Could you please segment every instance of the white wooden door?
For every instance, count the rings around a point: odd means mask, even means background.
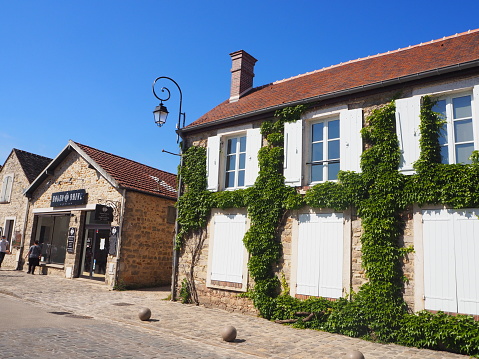
[[[246,227],[246,216],[241,214],[229,215],[221,215],[219,214],[214,216],[213,250],[211,274],[211,280],[215,280],[236,283],[242,283],[244,263],[244,250],[243,239]]]
[[[339,213],[331,214],[299,214],[298,246],[297,287],[296,293],[305,295],[318,296],[330,298],[339,298],[342,294],[343,238],[343,214]]]

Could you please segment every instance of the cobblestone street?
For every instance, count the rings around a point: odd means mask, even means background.
[[[377,358],[428,359],[468,358],[462,355],[367,342],[362,340],[324,332],[296,329],[259,318],[199,306],[185,305],[165,300],[169,293],[169,288],[127,291],[110,291],[102,284],[80,279],[71,280],[49,276],[37,275],[33,276],[18,271],[0,270],[0,301],[5,304],[14,300],[18,303],[35,309],[45,315],[45,325],[38,323],[29,326],[23,322],[28,310],[14,318],[23,324],[8,323],[8,316],[0,316],[0,350],[2,358],[25,358],[33,356],[37,358],[164,358],[336,358],[343,358],[348,351],[355,349],[361,351],[367,359]],[[231,343],[223,342],[219,333],[225,325],[233,325],[238,331],[237,340]],[[138,318],[138,311],[146,306],[153,312],[150,321],[141,322]],[[50,325],[48,319],[60,321]],[[50,312],[64,312],[55,315]]]

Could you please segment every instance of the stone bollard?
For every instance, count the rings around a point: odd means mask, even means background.
[[[151,310],[148,308],[143,308],[139,311],[138,315],[140,320],[145,321],[149,320],[151,316]]]
[[[346,354],[345,359],[365,359],[364,355],[359,351],[355,350],[351,350],[353,351],[350,351]]]
[[[227,326],[225,327],[224,327],[221,333],[221,335],[224,341],[231,342],[235,340],[236,338],[237,332],[235,327],[231,326]]]

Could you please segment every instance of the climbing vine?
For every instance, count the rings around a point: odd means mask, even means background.
[[[479,207],[479,175],[478,154],[472,156],[473,165],[451,165],[441,164],[439,137],[443,121],[433,110],[434,101],[425,96],[421,108],[420,142],[421,156],[415,164],[416,174],[409,176],[402,175],[398,170],[400,155],[395,127],[395,101],[373,111],[366,120],[367,124],[361,132],[367,146],[361,158],[361,173],[340,171],[336,182],[327,182],[315,185],[302,196],[292,187],[285,186],[282,173],[284,123],[298,120],[305,107],[301,106],[287,108],[276,112],[275,119],[262,123],[261,132],[267,143],[258,152],[260,171],[254,186],[246,189],[213,193],[206,190],[206,152],[204,148],[192,146],[186,151],[182,173],[185,184],[185,193],[178,203],[180,229],[176,245],[181,246],[183,240],[205,227],[211,208],[246,208],[252,225],[243,239],[250,256],[248,268],[255,285],[247,294],[263,317],[303,327],[323,330],[358,337],[413,346],[445,350],[479,356],[479,324],[469,316],[451,316],[441,313],[422,312],[414,314],[409,313],[402,294],[405,279],[401,266],[402,260],[413,248],[400,248],[398,239],[403,233],[404,222],[401,215],[407,207],[413,204],[444,204],[454,208]],[[342,298],[334,302],[321,298],[298,299],[290,296],[283,279],[283,292],[272,267],[281,259],[282,249],[279,233],[283,219],[288,210],[301,208],[306,205],[317,208],[330,208],[339,211],[354,207],[362,221],[363,233],[361,238],[363,267],[368,280],[357,293],[351,293],[350,299]]]

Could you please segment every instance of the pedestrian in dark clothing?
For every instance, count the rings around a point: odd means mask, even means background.
[[[9,242],[7,241],[5,236],[2,236],[0,242],[0,268],[4,259],[5,255],[10,253],[8,249]]]
[[[26,259],[28,256],[28,262],[29,264],[27,273],[30,274],[30,272],[33,276],[35,269],[35,267],[39,265],[39,263],[41,255],[41,247],[38,240],[35,240],[34,245],[30,247],[29,251],[25,257]]]

